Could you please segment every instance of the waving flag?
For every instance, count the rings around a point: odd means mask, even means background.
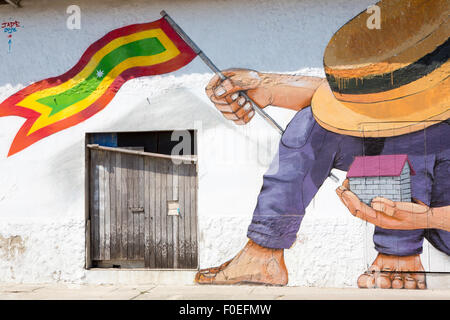
[[[162,74],[174,71],[189,63],[197,54],[182,40],[164,18],[154,22],[143,24],[136,24],[113,30],[91,45],[82,56],[80,60],[71,70],[60,76],[39,81],[19,91],[0,104],[0,116],[19,116],[27,119],[15,137],[10,148],[8,156],[16,153],[45,137],[80,123],[105,108],[125,82],[136,77]]]

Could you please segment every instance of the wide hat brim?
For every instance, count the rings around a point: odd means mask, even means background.
[[[321,85],[314,95],[312,101],[312,110],[315,118],[320,125],[328,130],[342,134],[363,137],[384,137],[400,135],[420,130],[449,118],[450,112],[450,63],[449,59],[450,49],[449,41],[450,25],[448,20],[450,4],[447,0],[389,0],[376,3],[381,9],[381,29],[368,29],[366,25],[368,14],[364,11],[338,30],[326,48],[324,58],[324,64],[328,82]]]
[[[322,84],[313,96],[312,105],[313,114],[317,122],[327,130],[342,134],[360,137],[387,137],[400,135],[422,130],[434,124],[447,120],[450,116],[450,79],[448,79],[432,89],[428,90],[396,100],[386,101],[370,104],[370,109],[367,108],[367,104],[346,102],[339,101],[334,95],[327,83]],[[420,106],[429,106],[426,108],[420,108]],[[373,112],[374,108],[379,111]]]

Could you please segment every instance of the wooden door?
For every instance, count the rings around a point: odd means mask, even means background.
[[[197,170],[195,162],[190,161],[178,164],[169,156],[162,156],[117,148],[99,147],[90,147],[90,201],[91,253],[93,264],[98,266],[143,267],[155,269],[195,269],[198,265],[197,224]]]
[[[195,164],[183,164],[175,165],[170,159],[155,159],[149,157],[145,159],[146,207],[145,211],[150,213],[148,217],[149,221],[146,225],[149,229],[146,233],[147,254],[145,258],[145,266],[151,268],[172,268],[191,269],[197,267],[198,254],[197,237],[197,200],[197,177]],[[168,203],[177,203],[179,208],[178,215],[168,215]]]

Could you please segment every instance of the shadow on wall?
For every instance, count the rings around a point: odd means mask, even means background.
[[[231,129],[237,127],[229,121],[225,121],[221,114],[210,104],[202,100],[188,90],[179,88],[171,90],[153,98],[149,103],[145,100],[138,103],[134,107],[130,107],[128,112],[117,118],[112,122],[101,127],[94,128],[89,130],[91,132],[122,132],[195,129],[196,123],[201,125],[203,130],[207,130],[219,126]],[[72,144],[65,148],[60,149],[57,155],[50,159],[49,167],[57,168],[57,172],[53,172],[48,178],[54,179],[53,184],[58,185],[61,190],[74,190],[68,194],[73,196],[72,201],[78,201],[79,193],[75,190],[84,188],[84,179],[62,179],[61,176],[66,176],[71,172],[75,172],[75,176],[80,176],[80,166],[84,161],[83,155],[81,147],[86,135],[82,133],[76,133],[77,137],[76,141]],[[105,110],[93,117],[100,117]],[[75,126],[66,130],[77,130]],[[45,139],[40,143],[49,143]]]
[[[102,127],[89,128],[89,132],[124,132],[170,130],[201,129],[196,126],[200,125],[202,130],[206,131],[216,128],[220,128],[221,132],[233,131],[243,139],[242,143],[246,145],[255,144],[254,137],[246,133],[247,128],[236,125],[232,122],[227,120],[215,109],[213,105],[201,99],[187,89],[183,88],[176,88],[154,97],[150,101],[144,100],[132,107],[128,108],[128,112],[117,118]],[[65,148],[60,149],[57,155],[50,159],[49,167],[57,168],[57,172],[53,171],[48,177],[53,179],[53,185],[58,185],[60,190],[66,190],[66,197],[73,197],[66,203],[76,203],[79,199],[79,190],[84,189],[84,176],[80,170],[80,165],[84,164],[82,146],[85,136],[80,131],[74,143]],[[81,177],[74,179],[63,178],[72,172],[74,177]],[[270,153],[269,146],[258,146],[268,148],[260,152]],[[99,117],[108,110],[104,110],[92,118]],[[66,130],[78,130],[74,127]],[[45,139],[40,143],[48,143]],[[201,132],[198,137],[201,139]]]
[[[232,131],[233,135],[237,135],[240,143],[244,145],[253,145],[257,143],[255,135],[260,133],[260,130],[270,130],[270,133],[276,135],[272,128],[267,125],[263,120],[257,117],[251,123],[244,126],[240,126],[235,124],[231,121],[226,120],[222,114],[218,111],[210,101],[203,100],[186,88],[175,88],[156,96],[147,101],[143,101],[138,105],[130,109],[130,111],[112,124],[105,127],[103,131],[109,132],[132,131],[175,130],[195,129],[206,131],[219,128],[219,134],[225,134]],[[262,153],[271,153],[271,145],[258,143],[258,147],[263,148]],[[223,137],[216,137],[218,142]],[[206,150],[199,150],[199,152],[209,152]],[[200,131],[199,138],[202,139]],[[262,129],[258,126],[261,125]]]
[[[350,0],[279,0],[275,2],[268,0],[252,0],[244,2],[232,1],[207,1],[203,0],[185,1],[154,1],[136,0],[127,2],[116,0],[97,2],[82,0],[76,1],[81,9],[82,19],[81,30],[70,30],[66,28],[66,8],[73,3],[67,0],[55,2],[44,8],[34,1],[23,1],[23,8],[17,10],[8,6],[0,7],[1,16],[9,16],[22,22],[26,27],[14,42],[14,50],[5,63],[9,77],[0,77],[0,86],[21,84],[25,86],[33,82],[65,73],[75,65],[89,45],[113,29],[135,23],[142,23],[158,19],[160,10],[166,9],[220,68],[229,68],[233,66],[247,67],[259,70],[274,70],[286,72],[303,68],[322,68],[322,52],[333,33],[346,21],[375,0],[359,0],[357,6]],[[176,75],[203,72],[207,70],[203,63],[196,62],[174,73]],[[41,47],[42,40],[51,45]],[[30,49],[38,54],[29,56]],[[0,56],[3,45],[0,42]]]
[[[232,128],[234,124],[224,120],[223,116],[219,113],[209,101],[202,100],[186,88],[175,88],[153,97],[148,101],[144,100],[133,108],[130,108],[128,113],[122,116],[122,118],[109,125],[105,126],[106,130],[117,132],[124,131],[149,131],[153,130],[192,129],[196,123],[201,123],[203,130],[222,125]]]

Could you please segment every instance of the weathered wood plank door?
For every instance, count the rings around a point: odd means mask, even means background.
[[[92,260],[104,265],[113,265],[126,266],[130,262],[141,262],[146,268],[159,269],[196,269],[198,264],[197,225],[197,168],[195,163],[191,162],[176,163],[169,157],[148,156],[143,153],[128,153],[100,147],[88,149],[90,153],[90,204],[91,248]]]

